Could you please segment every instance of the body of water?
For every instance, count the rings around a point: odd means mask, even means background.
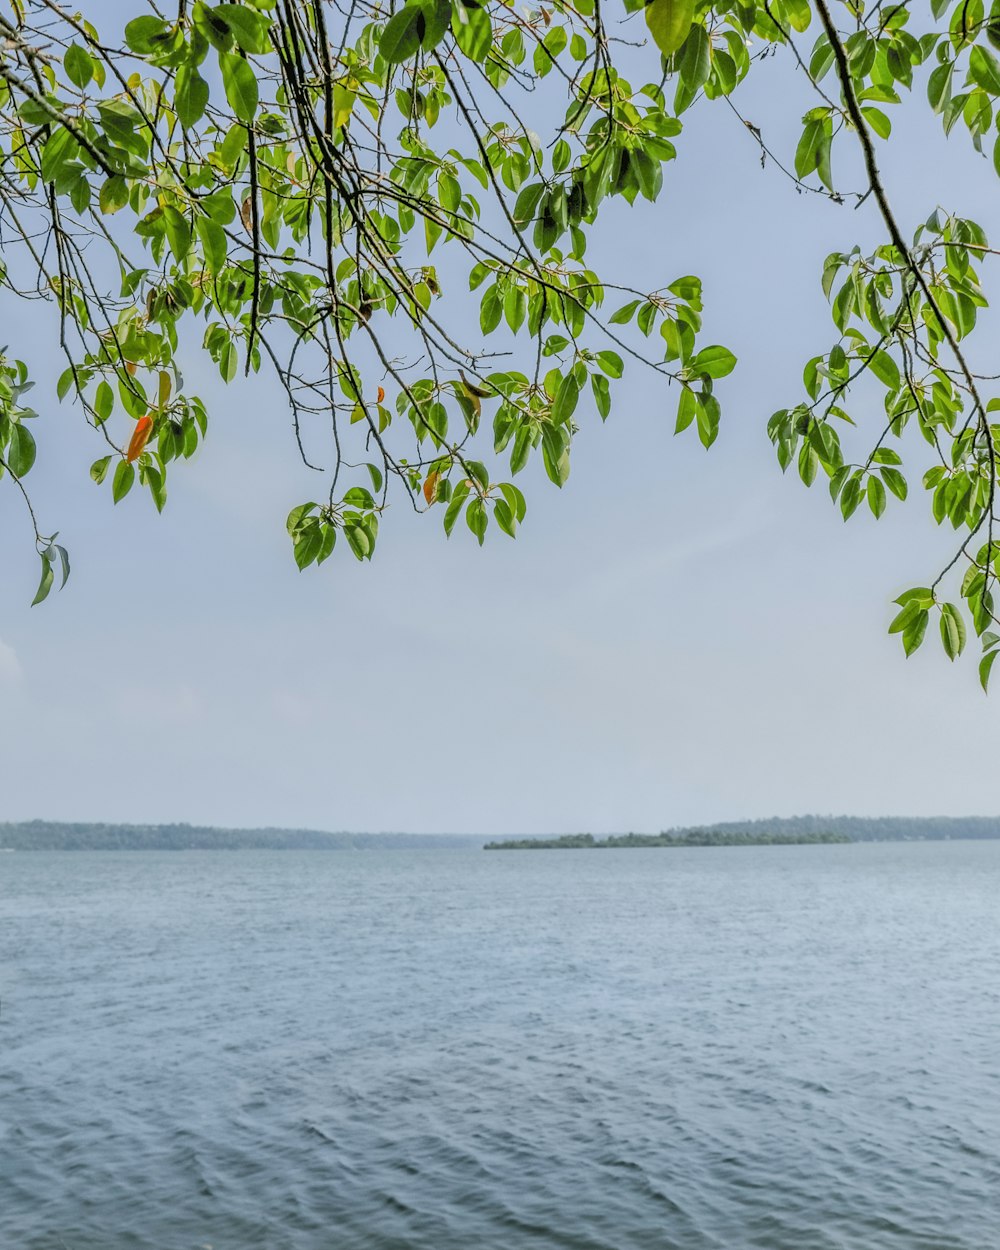
[[[581,852],[23,853],[0,855],[0,1244],[7,1250],[569,1250],[994,1250],[1000,1246],[1000,842]]]

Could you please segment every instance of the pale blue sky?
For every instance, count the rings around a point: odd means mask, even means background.
[[[331,829],[503,832],[640,829],[792,812],[994,813],[997,700],[981,695],[972,656],[951,667],[934,638],[909,662],[885,632],[892,594],[934,572],[955,538],[929,524],[920,483],[877,524],[862,514],[845,527],[821,484],[810,492],[779,472],[764,429],[771,411],[799,400],[801,364],[834,340],[818,277],[826,252],[879,238],[870,204],[859,212],[801,195],[773,169],[761,173],[754,144],[724,104],[692,112],[658,205],[608,215],[592,255],[599,269],[652,287],[688,271],[705,278],[706,342],[727,342],[740,356],[740,369],[720,387],[725,412],[719,443],[707,454],[694,437],[672,438],[674,399],[634,369],[606,427],[585,413],[569,483],[560,494],[534,466],[523,475],[530,511],[517,543],[493,532],[481,552],[464,529],[446,543],[437,514],[418,520],[398,501],[384,521],[376,560],[361,567],[343,550],[319,571],[296,572],[282,519],[313,487],[297,460],[281,395],[269,379],[223,387],[194,353],[186,370],[191,387],[210,398],[215,414],[208,444],[195,463],[173,474],[170,502],[162,518],[140,497],[117,506],[86,477],[96,446],[51,392],[59,365],[37,318],[4,303],[5,339],[46,375],[38,388],[40,463],[32,487],[43,518],[60,529],[75,561],[68,589],[31,611],[36,572],[22,515],[9,488],[0,491],[0,817],[301,826]],[[884,167],[906,231],[940,200],[991,226],[998,198],[995,176],[979,167],[962,133],[946,146],[922,105]],[[778,66],[740,102],[789,158],[801,108],[784,100],[792,77]]]

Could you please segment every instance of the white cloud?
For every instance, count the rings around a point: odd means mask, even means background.
[[[0,685],[12,685],[18,682],[22,675],[22,669],[16,653],[12,647],[0,638]]]

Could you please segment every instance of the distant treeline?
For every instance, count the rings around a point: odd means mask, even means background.
[[[538,837],[487,843],[486,849],[556,849],[661,846],[700,846],[835,843],[870,841],[914,841],[1000,838],[1000,817],[871,817],[806,815],[807,816],[720,823],[706,826],[673,828],[656,835],[625,834],[597,839],[589,834],[577,834],[554,838]]]
[[[444,849],[468,849],[482,846],[482,837],[471,835],[427,835],[396,833],[358,833],[269,828],[253,829],[230,829],[183,824],[153,825],[48,822],[37,820],[29,822],[0,824],[0,848],[19,850],[155,850],[159,851],[272,849],[291,850]]]
[[[629,847],[674,847],[790,844],[848,843],[852,840],[845,835],[836,833],[784,834],[766,832],[756,835],[736,833],[691,832],[681,835],[662,834],[654,835],[626,834],[596,839],[590,834],[565,835],[557,838],[532,838],[486,843],[484,850],[588,849],[603,849]]]
[[[792,817],[716,823],[708,826],[667,829],[666,836],[707,835],[711,834],[740,835],[758,838],[764,835],[807,835],[823,833],[837,833],[852,841],[909,841],[1000,838],[1000,816],[941,817],[875,817],[806,815]]]
[[[276,828],[232,829],[184,824],[150,825],[36,821],[0,824],[0,848],[19,850],[297,850],[470,849],[484,846],[482,835],[456,834],[358,833]],[[485,849],[603,848],[649,846],[699,846],[1000,838],[1000,817],[903,817],[801,816],[671,829],[655,835],[625,834],[596,838],[591,833],[488,842]]]

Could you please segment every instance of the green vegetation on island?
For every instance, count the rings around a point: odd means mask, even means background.
[[[9,850],[64,851],[90,850],[167,851],[200,850],[325,850],[348,851],[376,849],[472,849],[482,846],[481,836],[458,834],[357,833],[275,828],[239,829],[209,827],[181,823],[160,825],[49,822],[34,820],[29,822],[0,824],[0,848]]]
[[[554,838],[544,837],[522,838],[488,843],[484,849],[577,849],[656,846],[706,846],[816,844],[882,841],[933,841],[967,839],[978,840],[1000,839],[1000,817],[873,817],[805,815],[719,823],[706,826],[673,828],[654,835],[635,834],[613,835],[598,839],[590,834],[573,834]]]
[[[597,839],[591,834],[566,835],[555,838],[532,838],[486,843],[484,850],[603,849],[642,847],[675,847],[792,844],[849,843],[852,839],[843,834],[831,833],[799,834],[763,833],[756,836],[738,833],[692,832],[683,835],[659,834],[655,835],[625,834]]]
[[[804,840],[810,835],[830,833],[840,834],[850,841],[912,841],[966,839],[1000,839],[1000,816],[892,816],[874,817],[839,815],[803,815],[788,817],[775,817],[753,820],[722,822],[705,826],[667,829],[665,835],[677,837],[684,835],[746,835],[753,840],[761,840],[766,836],[792,836],[797,840]]]
[[[93,822],[66,823],[36,820],[0,824],[0,850],[56,851],[313,850],[353,851],[426,849],[465,850],[484,848],[483,835],[467,834],[365,833],[273,828],[239,829],[184,824],[117,824]],[[672,829],[653,835],[627,833],[602,837],[580,833],[553,837],[539,836],[486,842],[485,849],[575,849],[659,846],[710,846],[841,843],[867,841],[917,841],[963,839],[1000,839],[1000,817],[872,817],[808,815]]]

